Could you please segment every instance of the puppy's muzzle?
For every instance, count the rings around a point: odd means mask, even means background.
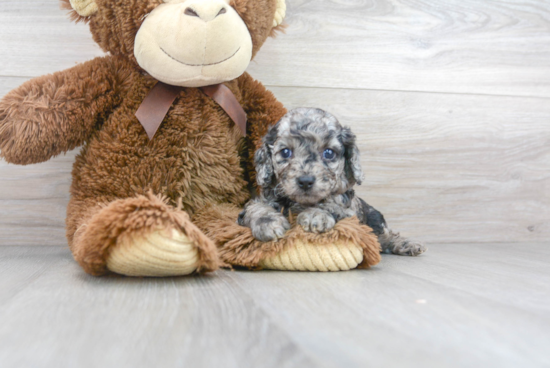
[[[316,179],[314,176],[309,175],[305,175],[297,178],[297,183],[300,189],[305,190],[303,191],[308,191],[312,188],[315,183]]]

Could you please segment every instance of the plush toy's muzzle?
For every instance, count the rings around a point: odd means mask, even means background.
[[[252,40],[246,25],[236,12],[225,0],[189,0],[163,4],[154,9],[147,17],[141,26],[135,40],[134,52],[138,64],[155,78],[167,84],[188,87],[198,87],[216,84],[234,79],[243,74],[252,59]]]

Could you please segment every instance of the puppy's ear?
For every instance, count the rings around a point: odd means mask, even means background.
[[[256,178],[258,185],[262,187],[271,184],[274,178],[274,170],[272,158],[272,152],[271,148],[277,139],[280,121],[272,127],[270,127],[267,133],[264,137],[262,146],[255,152],[255,160]]]
[[[348,127],[343,127],[340,138],[343,145],[345,149],[344,155],[345,159],[345,171],[347,178],[351,186],[356,182],[359,186],[362,182],[363,178],[363,174],[360,162],[360,153],[358,148],[356,144],[356,136],[351,131]]]
[[[272,183],[274,175],[274,171],[272,159],[271,154],[271,150],[267,143],[263,143],[261,147],[256,151],[255,156],[255,160],[256,178],[258,186],[264,187]]]

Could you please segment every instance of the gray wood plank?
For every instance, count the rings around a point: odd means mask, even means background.
[[[459,244],[434,245],[429,252],[417,259],[385,255],[380,265],[370,270],[333,274],[304,274],[269,272],[228,274],[250,293],[257,294],[256,300],[279,325],[297,338],[298,343],[310,354],[315,354],[326,362],[345,367],[381,366],[404,367],[545,367],[550,364],[550,356],[547,349],[550,343],[550,319],[547,314],[550,303],[550,274],[546,266],[550,260],[549,243],[523,244],[530,252],[517,253],[518,244]]]
[[[440,92],[533,96],[550,96],[550,0],[512,0],[508,1],[448,0],[425,1],[409,0],[364,0],[348,2],[333,0],[290,0],[287,21],[289,25],[287,34],[267,43],[249,70],[270,86],[296,86]]]
[[[422,2],[415,0],[384,0],[344,2],[331,0],[288,0],[287,34],[269,41],[250,68],[251,72],[268,85],[421,91],[533,96],[550,97],[550,0],[512,0],[504,2],[490,1],[480,2],[475,0]],[[20,0],[9,0],[0,2],[0,52],[3,56],[0,72],[2,76],[36,76],[64,69],[103,53],[92,40],[85,24],[73,25],[58,7],[58,1]]]
[[[78,149],[44,163],[33,165],[19,166],[0,161],[0,246],[9,245],[65,245],[65,225],[66,209],[69,199],[69,191],[71,180],[71,170]]]
[[[0,326],[0,364],[3,368],[22,367],[169,367],[316,367],[325,365],[314,357],[306,356],[285,332],[271,322],[250,296],[243,294],[234,281],[222,275],[173,279],[146,279],[114,277],[96,278],[85,275],[71,257],[69,251],[53,247],[28,248],[22,247],[3,247],[0,251]]]
[[[550,262],[550,243],[504,243],[498,244],[488,243],[479,245],[462,243],[456,244],[436,245],[432,247],[436,255],[430,258],[428,268],[424,262],[409,262],[403,257],[387,257],[387,265],[414,278],[425,279],[447,288],[470,294],[478,298],[511,307],[517,310],[522,310],[528,314],[547,318],[550,314],[550,274],[548,266]]]
[[[152,279],[114,277],[94,278],[86,275],[71,258],[69,251],[58,247],[0,247],[0,366],[5,367],[135,367],[148,366],[177,367],[290,367],[294,366],[337,367],[391,366],[408,367],[547,367],[550,363],[547,347],[550,343],[550,269],[550,243],[434,244],[429,253],[417,258],[384,255],[381,264],[370,269],[327,274],[317,273],[222,271],[203,277]]]
[[[59,7],[60,2],[56,0],[3,0],[0,4],[0,53],[3,57],[0,67],[0,76],[21,77],[34,77],[69,68],[79,63],[104,54],[92,39],[88,26],[82,23],[75,24],[68,19],[67,12]]]

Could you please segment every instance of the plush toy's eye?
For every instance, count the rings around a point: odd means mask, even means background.
[[[325,151],[323,153],[323,157],[328,160],[331,160],[335,158],[335,156],[336,156],[334,151],[330,149],[325,149]]]
[[[282,158],[286,159],[291,157],[292,155],[292,151],[290,149],[286,148],[282,150],[281,149],[280,155],[281,153]]]

